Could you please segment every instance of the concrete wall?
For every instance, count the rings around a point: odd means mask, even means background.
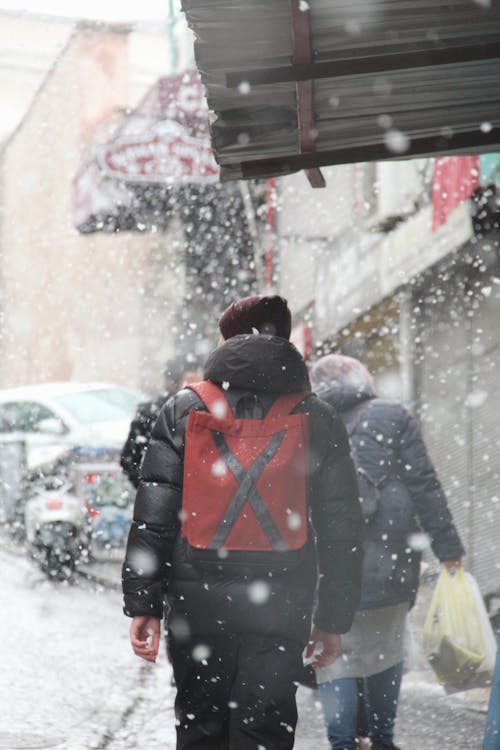
[[[18,125],[57,56],[68,41],[75,24],[68,21],[59,21],[50,22],[24,15],[11,15],[0,10],[0,33],[2,41],[0,52],[0,100],[2,104],[0,115],[0,142],[4,141]]]

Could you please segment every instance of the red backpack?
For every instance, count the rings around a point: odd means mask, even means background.
[[[195,391],[207,408],[209,412],[191,411],[188,418],[185,441],[183,491],[182,504],[182,532],[189,558],[194,562],[223,566],[229,563],[247,566],[286,567],[300,562],[307,539],[307,488],[306,469],[308,438],[308,413],[289,414],[308,394],[303,392],[279,396],[273,404],[264,419],[238,419],[234,417],[222,390],[209,380],[187,386]]]

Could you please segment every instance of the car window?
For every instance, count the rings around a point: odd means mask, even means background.
[[[125,419],[130,419],[134,416],[137,405],[141,399],[139,395],[121,388],[104,388],[100,389],[64,394],[53,399],[66,410],[80,423],[87,424]]]
[[[27,432],[36,432],[38,424],[43,420],[48,419],[58,419],[57,415],[46,406],[37,402],[29,401],[7,402],[0,405],[0,432],[12,432],[16,431]]]
[[[19,424],[19,411],[17,403],[5,403],[0,405],[0,429],[1,433],[18,431],[20,429]]]

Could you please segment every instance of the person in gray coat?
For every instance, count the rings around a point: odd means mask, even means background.
[[[346,425],[357,470],[364,524],[362,596],[350,632],[342,637],[342,654],[331,666],[315,671],[332,750],[353,750],[357,745],[359,709],[363,707],[373,750],[397,750],[393,740],[397,706],[403,667],[404,628],[407,612],[414,604],[418,588],[421,551],[428,538],[436,557],[448,567],[460,566],[464,550],[416,420],[398,403],[376,398],[371,374],[359,360],[339,354],[330,354],[318,360],[311,368],[311,384],[317,394],[333,406]]]

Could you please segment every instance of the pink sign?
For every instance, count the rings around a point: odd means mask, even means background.
[[[139,116],[132,121],[142,125],[140,132],[122,134],[99,149],[97,156],[99,166],[108,176],[127,182],[184,183],[217,181],[219,177],[219,168],[214,159],[210,144],[207,110],[200,81],[194,72],[162,78],[134,113]]]

